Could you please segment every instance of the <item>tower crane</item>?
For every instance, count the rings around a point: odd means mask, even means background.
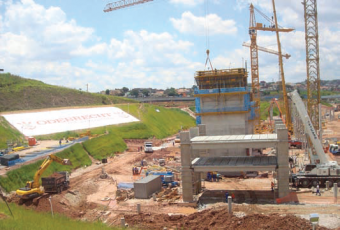
[[[315,130],[319,130],[319,136],[320,140],[322,139],[321,130],[319,105],[321,100],[320,91],[320,80],[319,57],[319,52],[318,29],[317,2],[317,0],[304,0],[302,3],[304,7],[305,29],[306,53],[307,80],[307,111]]]
[[[277,51],[263,47],[259,46],[257,46],[258,50],[269,53],[277,55],[279,55],[279,53]],[[244,42],[243,42],[242,46],[249,47],[251,46],[251,44]],[[289,54],[281,54],[287,59],[288,59],[292,56]]]
[[[104,12],[108,12],[124,8],[129,7],[131,6],[140,4],[149,2],[154,0],[121,0],[119,1],[118,1],[110,3],[107,4],[104,9]]]
[[[253,99],[255,102],[255,114],[256,114],[254,122],[254,130],[259,129],[260,123],[260,94],[259,75],[258,56],[257,33],[258,30],[265,31],[270,31],[275,32],[273,31],[282,32],[290,32],[294,30],[290,28],[283,28],[277,25],[277,21],[269,18],[263,13],[251,4],[249,9],[250,9],[249,33],[251,42],[250,47],[251,70],[252,84],[252,89]],[[255,10],[270,23],[267,27],[261,23],[256,23]],[[281,47],[278,39],[278,45],[280,48],[278,49],[279,57],[281,56],[281,66],[282,62],[282,58]],[[285,87],[284,78],[282,83],[284,90],[284,94],[286,94]],[[287,95],[283,96],[287,101],[287,107],[288,105]],[[275,19],[276,19],[275,6],[274,8]],[[281,76],[283,72],[281,69]],[[274,6],[274,0],[273,3]],[[280,57],[279,60],[280,63]]]

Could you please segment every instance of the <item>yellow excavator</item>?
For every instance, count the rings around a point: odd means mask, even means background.
[[[62,159],[52,154],[50,154],[44,161],[35,174],[34,179],[33,181],[29,181],[27,182],[25,187],[17,190],[16,191],[17,196],[24,200],[31,199],[39,196],[43,194],[44,193],[44,189],[42,188],[40,183],[40,179],[43,173],[49,166],[52,162],[56,162],[63,165],[72,165],[72,164],[69,159]]]

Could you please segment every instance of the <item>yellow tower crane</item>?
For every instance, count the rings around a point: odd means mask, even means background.
[[[320,92],[320,80],[319,57],[319,50],[318,27],[317,4],[317,0],[304,0],[302,3],[304,7],[305,29],[306,53],[307,79],[307,108],[308,114],[311,120],[315,130],[319,131],[319,139],[322,140],[320,121],[320,114],[319,107],[321,99]]]
[[[294,30],[290,28],[283,28],[277,24],[275,5],[274,0],[273,0],[274,16],[275,20],[271,19],[251,4],[250,6],[250,10],[249,33],[251,42],[250,47],[251,70],[252,84],[252,89],[253,99],[255,102],[255,114],[256,114],[254,122],[254,131],[259,131],[260,127],[260,96],[259,73],[258,56],[257,33],[258,30],[263,31],[272,31],[277,33],[278,50],[280,70],[281,75],[280,77],[282,81],[283,95],[285,106],[285,111],[286,117],[290,117],[289,113],[288,103],[283,72],[282,57],[281,46],[279,40],[278,32],[290,32]],[[256,11],[270,23],[268,26],[261,23],[256,23],[255,12]],[[287,123],[286,124],[287,128],[291,131],[291,119],[286,119]]]

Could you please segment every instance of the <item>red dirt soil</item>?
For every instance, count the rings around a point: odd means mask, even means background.
[[[210,229],[231,229],[235,230],[240,229],[250,229],[254,230],[259,229],[281,230],[302,229],[312,229],[311,224],[306,220],[297,217],[293,215],[284,215],[274,214],[268,215],[254,214],[245,216],[240,218],[233,215],[229,215],[228,210],[224,209],[218,210],[207,210],[189,215],[190,216],[176,215],[171,216],[164,214],[151,215],[149,214],[143,214],[125,215],[125,222],[131,226],[141,229],[162,229],[166,227],[169,229],[203,229],[201,230]],[[320,227],[316,228],[320,230],[325,230],[328,228]]]

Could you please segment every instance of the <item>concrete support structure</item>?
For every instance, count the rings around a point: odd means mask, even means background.
[[[213,136],[214,135],[225,135],[248,134],[253,133],[253,126],[249,121],[255,118],[255,113],[254,102],[250,100],[250,90],[247,86],[247,71],[243,68],[239,68],[235,69],[228,69],[205,71],[197,71],[195,77],[198,87],[195,91],[196,116],[197,125],[202,124],[207,125],[205,129],[205,135]],[[213,149],[208,153],[221,156],[246,156],[247,152],[245,148],[240,148],[236,149]]]
[[[193,202],[193,194],[194,196],[193,189],[193,170],[191,167],[191,148],[190,133],[187,131],[180,133],[181,147],[181,155],[182,175],[182,193],[183,201],[188,202]]]
[[[283,128],[278,128],[277,131],[277,137],[279,141],[277,145],[277,152],[276,150],[277,158],[277,165],[278,163],[277,173],[278,189],[279,197],[283,197],[286,196],[289,192],[289,168],[287,160],[288,158],[288,153],[289,149],[288,144],[288,133],[287,129]]]
[[[277,134],[238,135],[203,136],[190,137],[189,132],[181,132],[181,139],[182,172],[183,200],[185,202],[192,202],[194,194],[198,189],[195,183],[195,173],[205,173],[209,171],[229,172],[232,171],[273,171],[277,170],[278,188],[279,197],[283,197],[289,194],[289,178],[288,155],[288,132],[286,128],[279,124],[277,130]],[[210,154],[207,156],[202,157],[200,150],[201,151],[207,151],[217,149],[252,148],[265,148],[268,147],[273,147],[277,149],[277,156],[269,156],[253,157],[241,156],[237,157],[233,156],[221,156]],[[199,156],[189,163],[189,161],[196,151],[198,151]],[[190,132],[196,134],[196,130]]]
[[[201,190],[201,173],[196,173],[198,172],[194,173],[193,174],[193,191],[196,196]],[[193,137],[199,136],[199,127],[192,127],[194,128],[190,128],[189,132],[190,134],[190,138],[195,138]],[[196,158],[199,157],[199,151],[197,150],[192,150],[191,153],[191,161]]]

